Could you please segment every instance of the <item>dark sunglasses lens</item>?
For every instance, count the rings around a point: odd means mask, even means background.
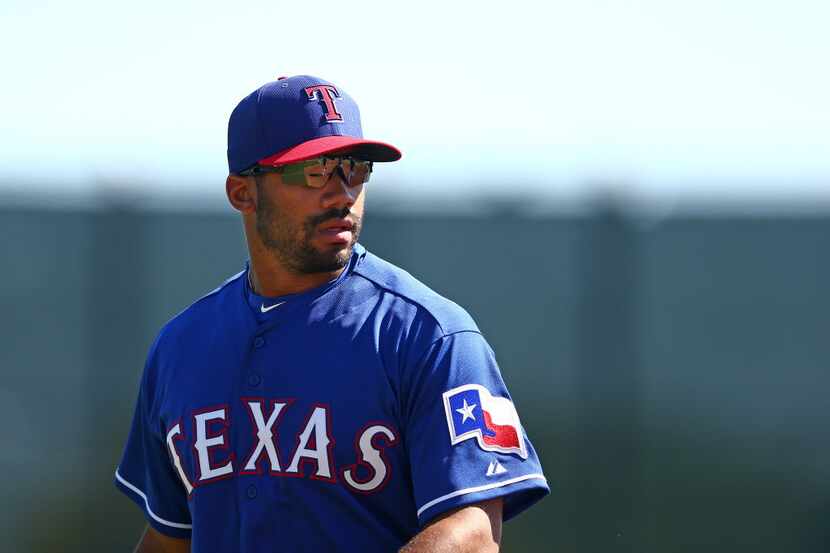
[[[306,185],[307,177],[305,173],[305,168],[301,165],[284,165],[281,169],[282,182],[289,185]]]
[[[300,184],[299,180],[303,179],[305,186],[317,189],[324,187],[336,172],[350,186],[357,186],[368,181],[371,173],[372,163],[367,161],[357,161],[350,158],[321,158],[294,166],[289,170],[287,165],[283,176],[288,176],[288,172],[293,172],[294,178],[290,179],[295,183]]]
[[[326,184],[331,173],[329,166],[326,160],[316,159],[305,163],[302,169],[305,181],[305,185],[311,188],[323,188]]]
[[[365,183],[369,180],[372,165],[371,162],[363,161],[355,161],[352,167],[350,183],[356,185]]]

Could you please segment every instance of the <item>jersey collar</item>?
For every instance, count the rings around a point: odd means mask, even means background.
[[[246,262],[245,272],[242,276],[245,299],[255,318],[261,322],[271,321],[280,318],[288,312],[305,307],[345,281],[350,275],[360,259],[365,255],[366,251],[360,244],[355,244],[351,257],[347,265],[337,278],[318,287],[296,294],[291,294],[275,297],[268,297],[260,295],[252,290],[249,279],[250,261]]]

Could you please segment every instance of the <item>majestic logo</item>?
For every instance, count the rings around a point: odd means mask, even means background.
[[[452,445],[474,438],[480,448],[486,451],[515,454],[524,459],[528,456],[517,412],[509,399],[491,395],[485,387],[475,384],[469,384],[446,391],[443,395],[445,409]]]
[[[502,474],[507,472],[507,470],[504,466],[500,464],[498,460],[494,460],[489,464],[486,472],[486,476],[490,477],[491,476]]]
[[[334,86],[330,85],[315,85],[304,89],[307,96],[310,101],[317,99],[323,102],[325,109],[325,116],[326,122],[332,123],[339,122],[343,122],[343,116],[337,110],[334,100],[340,98],[340,94]]]

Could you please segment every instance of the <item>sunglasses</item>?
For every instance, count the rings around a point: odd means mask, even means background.
[[[269,173],[277,173],[282,175],[283,182],[287,184],[302,185],[310,188],[319,189],[325,187],[332,176],[337,173],[348,186],[353,187],[366,183],[371,175],[373,163],[372,161],[358,160],[348,156],[341,156],[337,157],[322,157],[291,164],[276,166],[264,166],[256,165],[238,174],[242,176],[250,176]]]

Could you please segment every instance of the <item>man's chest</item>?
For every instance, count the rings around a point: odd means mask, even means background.
[[[189,492],[227,478],[249,475],[302,478],[336,483],[367,494],[384,485],[395,461],[402,461],[400,443],[398,397],[390,378],[389,356],[384,356],[376,338],[337,327],[302,333],[279,327],[257,330],[243,337],[226,337],[207,342],[199,353],[188,356],[177,350],[167,365],[167,376],[159,402],[159,418],[171,460]]]

